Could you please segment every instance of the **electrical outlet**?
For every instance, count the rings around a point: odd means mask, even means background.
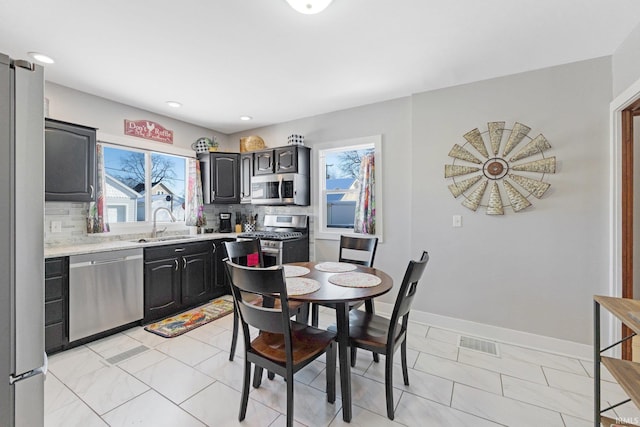
[[[52,221],[51,224],[51,232],[54,233],[60,233],[62,230],[62,222],[60,221]]]
[[[462,227],[462,216],[460,215],[453,215],[453,219],[452,226],[457,228],[458,227]]]

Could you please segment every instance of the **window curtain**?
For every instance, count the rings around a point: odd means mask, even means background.
[[[356,233],[371,234],[375,234],[375,167],[374,154],[372,153],[362,157],[360,166],[360,170],[358,179],[359,185],[359,192],[357,196],[354,223],[354,230]]]
[[[109,232],[110,228],[108,222],[106,207],[106,183],[104,159],[103,145],[98,143],[96,146],[96,165],[97,171],[96,175],[95,202],[90,202],[87,223],[87,233],[91,234]]]
[[[186,225],[201,227],[206,224],[206,219],[204,211],[203,195],[200,165],[199,161],[195,159],[188,159],[188,168],[189,172],[187,194],[186,219]]]

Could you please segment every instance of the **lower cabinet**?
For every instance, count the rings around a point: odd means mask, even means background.
[[[61,350],[68,344],[68,257],[45,259],[45,352],[52,353]]]
[[[222,262],[220,253],[224,253],[222,246],[222,240],[210,240],[204,242],[188,243],[149,248],[145,249],[144,262],[144,306],[144,323],[167,317],[227,293],[227,289]]]

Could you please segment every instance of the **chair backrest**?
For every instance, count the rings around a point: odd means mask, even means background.
[[[226,259],[225,266],[229,279],[235,303],[242,322],[245,333],[245,342],[248,346],[250,339],[247,325],[252,326],[260,330],[286,335],[290,333],[289,320],[289,310],[287,302],[287,292],[283,266],[263,268],[242,266]],[[247,294],[252,294],[268,298],[279,298],[282,304],[278,309],[264,307],[244,300]]]
[[[424,273],[429,257],[428,252],[424,251],[419,261],[411,260],[407,268],[397,296],[391,318],[391,322],[392,328],[397,328],[399,319],[402,318],[402,328],[406,329],[408,321],[408,315],[416,293],[418,283]],[[395,330],[389,333],[389,339],[396,336]]]
[[[251,239],[253,240],[236,241],[224,242],[224,244],[227,256],[233,263],[248,266],[255,266],[260,267],[264,266],[263,257],[259,240],[257,239]]]
[[[348,236],[342,235],[340,239],[339,262],[346,262],[365,266],[372,267],[374,262],[377,247],[378,239],[377,237],[367,238]],[[363,259],[356,259],[347,255],[346,250],[358,251],[351,254],[361,253]]]

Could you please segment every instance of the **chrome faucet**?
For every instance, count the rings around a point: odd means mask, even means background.
[[[163,229],[158,231],[156,227],[156,220],[157,212],[161,210],[166,210],[169,214],[172,222],[176,222],[176,219],[171,210],[165,207],[159,207],[154,210],[153,215],[153,226],[151,234],[151,237],[154,238],[157,236],[157,233],[161,233],[165,231],[166,227]]]

